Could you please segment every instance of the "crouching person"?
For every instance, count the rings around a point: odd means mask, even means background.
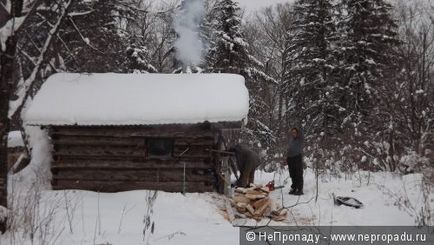
[[[235,153],[236,165],[232,167],[234,173],[237,177],[237,170],[240,170],[240,175],[237,181],[237,187],[248,187],[252,183],[254,183],[254,174],[256,169],[260,164],[260,159],[258,154],[246,146],[241,144],[238,144],[228,150]]]

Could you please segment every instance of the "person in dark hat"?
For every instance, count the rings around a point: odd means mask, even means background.
[[[290,177],[292,181],[291,189],[289,194],[299,195],[303,195],[303,187],[304,183],[303,176],[303,140],[304,142],[302,131],[298,128],[295,127],[291,129],[289,136],[287,152],[287,161]]]

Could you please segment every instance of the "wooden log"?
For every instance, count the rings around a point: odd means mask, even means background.
[[[249,203],[238,202],[240,203],[236,203],[236,207],[242,208],[246,208],[248,204]]]
[[[247,212],[246,206],[248,205],[244,206],[245,207],[236,206],[237,213],[238,212],[242,214],[245,214],[243,213]]]
[[[52,169],[118,169],[133,169],[137,170],[142,169],[183,169],[185,164],[186,169],[208,170],[215,168],[212,162],[206,161],[189,161],[181,162],[173,160],[167,161],[154,160],[138,161],[130,161],[121,159],[118,161],[111,159],[92,160],[70,159],[62,159],[52,163]]]
[[[264,195],[265,193],[261,191],[255,190],[248,190],[247,189],[246,194],[255,195]]]
[[[64,135],[66,136],[62,136],[52,137],[53,143],[54,145],[67,146],[72,146],[76,145],[83,146],[128,146],[132,147],[136,146],[145,147],[145,139],[141,138],[130,138],[108,137],[104,137],[82,136],[70,136]]]
[[[64,169],[53,172],[53,178],[59,180],[59,179],[70,180],[84,180],[129,181],[140,181],[171,182],[183,182],[183,169],[174,170],[170,169],[162,170],[155,169],[143,170],[114,170],[92,169],[93,170],[83,169],[79,170],[75,169]],[[211,172],[201,175],[196,173],[190,169],[185,174],[186,182],[209,182],[216,183],[216,176]]]
[[[235,218],[232,208],[232,207],[229,201],[230,200],[226,200],[225,204],[226,208],[226,211],[228,215],[229,221],[231,222],[236,219]]]
[[[261,199],[267,197],[267,195],[265,194],[256,195],[252,194],[245,194],[245,197],[251,200]]]
[[[113,131],[134,131],[132,132],[141,131],[161,131],[172,132],[185,131],[189,132],[200,131],[214,131],[221,130],[221,132],[227,136],[235,132],[239,132],[242,126],[242,122],[229,122],[211,123],[203,122],[205,123],[185,124],[170,124],[148,125],[126,125],[118,126],[120,125],[102,126],[79,126],[75,125],[67,126],[53,126],[51,127],[53,131],[81,131],[85,130],[100,131],[112,130]]]
[[[267,200],[265,203],[261,203],[261,207],[260,205],[257,209],[255,209],[254,215],[257,216],[263,216],[267,209],[267,207],[268,209],[271,203],[271,200],[269,199],[264,199]]]
[[[63,146],[55,145],[54,150],[54,154],[59,156],[70,155],[89,155],[93,156],[97,155],[98,156],[118,156],[139,157],[146,157],[146,147],[114,146],[84,146],[80,145],[68,146]]]
[[[288,211],[286,210],[288,209],[283,209],[279,210],[275,210],[271,212],[271,219],[275,221],[282,221],[286,220]]]
[[[175,145],[173,149],[173,153],[176,154],[184,153],[185,151],[185,154],[195,154],[210,155],[209,151],[207,151],[207,148],[210,146],[197,145],[193,146],[185,145]]]
[[[233,199],[235,203],[246,203],[246,204],[250,203],[251,200],[247,198],[243,195],[238,195],[236,193]]]
[[[255,211],[253,207],[249,204],[246,206],[246,208],[252,216],[253,214],[254,216]]]
[[[124,160],[131,161],[142,162],[154,160],[171,161],[199,162],[200,161],[207,162],[211,161],[212,157],[207,155],[188,155],[176,156],[164,158],[152,157],[148,157],[145,155],[137,154],[139,153],[120,155],[114,155],[104,154],[106,155],[98,154],[82,154],[80,153],[74,154],[66,152],[54,152],[53,155],[55,161],[62,161],[67,159],[82,160],[87,160],[85,159],[94,160],[113,160],[120,161]]]
[[[128,181],[93,181],[87,180],[83,181],[65,180],[53,180],[53,189],[56,190],[72,189],[87,190],[105,192],[115,192],[135,190],[160,190],[170,192],[182,192],[183,186],[183,182],[150,182]],[[186,182],[186,192],[210,192],[214,191],[214,186],[210,183]]]
[[[175,158],[177,158],[181,160],[188,159],[207,159],[211,158],[211,156],[207,154],[196,154],[188,153],[188,152],[181,155],[181,153],[172,155]]]
[[[93,155],[73,154],[75,155],[67,154],[61,154],[54,152],[53,155],[54,162],[60,163],[61,162],[68,162],[72,161],[77,162],[89,160],[90,161],[115,161],[120,162],[124,161],[133,162],[143,162],[147,161],[145,156],[133,156],[129,155],[123,156],[114,156],[116,155],[110,156]]]
[[[242,187],[237,187],[235,190],[235,192],[242,193],[244,194],[247,193],[247,189]]]
[[[252,205],[253,206],[255,210],[260,208],[261,207],[271,199],[268,198],[263,198],[265,199],[261,199],[253,202]]]
[[[146,142],[146,137],[113,137],[109,136],[101,137],[96,136],[64,135],[52,135],[53,145],[91,145],[104,146],[108,145],[119,146],[145,146]],[[174,145],[180,147],[193,146],[199,146],[211,148],[215,145],[213,137],[198,137],[196,138],[175,138]]]
[[[202,129],[198,127],[191,126],[175,125],[176,126],[171,125],[167,126],[161,125],[162,126],[148,127],[126,127],[122,126],[104,127],[78,127],[80,126],[72,127],[60,127],[56,126],[52,128],[51,135],[58,136],[62,135],[77,136],[89,136],[112,137],[174,137],[193,138],[208,137],[213,139],[215,133],[210,130]]]
[[[212,148],[215,144],[215,142],[214,138],[208,137],[205,137],[201,138],[197,138],[193,139],[185,138],[175,138],[174,146],[207,146]]]

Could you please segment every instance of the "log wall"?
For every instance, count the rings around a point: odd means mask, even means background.
[[[7,189],[6,178],[7,174],[3,171],[7,171],[0,168],[0,206],[2,206],[6,207],[7,205]]]
[[[185,165],[185,184],[187,192],[205,192],[218,190],[219,180],[216,170],[216,155],[211,153],[209,149],[216,149],[217,145],[216,133],[208,124],[196,124],[194,125],[165,125],[161,126],[109,127],[50,127],[50,134],[54,148],[52,170],[53,177],[52,181],[53,189],[80,189],[107,192],[113,192],[140,189],[154,189],[175,192],[183,191]],[[146,139],[153,137],[166,137],[174,139],[173,157],[166,159],[152,159],[147,156]]]

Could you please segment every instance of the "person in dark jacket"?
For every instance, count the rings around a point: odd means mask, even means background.
[[[303,153],[303,136],[302,131],[295,127],[290,130],[287,152],[287,161],[290,177],[292,181],[291,189],[289,194],[299,195],[303,195],[303,187],[304,183],[303,176],[303,161],[302,157]]]
[[[256,169],[260,164],[260,160],[259,155],[248,147],[242,144],[238,144],[228,150],[235,153],[236,163],[236,168],[240,171],[240,175],[237,182],[237,187],[249,187],[250,184],[254,182],[254,174]],[[234,172],[237,170],[233,168]]]

